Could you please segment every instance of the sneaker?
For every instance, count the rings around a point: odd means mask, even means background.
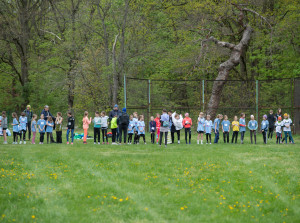
[[[211,144],[211,143],[210,142],[210,144]]]
[[[180,140],[178,140],[178,144],[180,144]]]
[[[146,141],[144,144],[146,145]]]
[[[67,145],[69,145],[69,142],[67,142]]]
[[[71,142],[71,145],[73,145],[73,142]]]
[[[99,145],[102,143],[98,142],[98,146]]]
[[[22,142],[21,140],[19,144],[22,144]]]
[[[26,144],[26,141],[24,141],[24,144]]]
[[[167,145],[165,145],[165,148],[167,148]]]
[[[203,143],[204,142],[201,142],[201,146]]]
[[[7,140],[6,142],[5,140],[3,144],[7,144]]]
[[[109,144],[109,142],[106,143]]]
[[[96,142],[93,143],[96,144]]]
[[[103,141],[102,144],[105,144]]]

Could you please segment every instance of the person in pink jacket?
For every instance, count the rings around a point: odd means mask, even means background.
[[[88,132],[89,125],[91,122],[91,118],[92,117],[88,118],[88,111],[86,111],[85,110],[84,115],[82,122],[83,120],[83,126],[84,134],[83,143],[86,144],[88,143],[86,141]]]

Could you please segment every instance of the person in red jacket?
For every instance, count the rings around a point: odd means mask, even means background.
[[[192,120],[189,116],[189,113],[187,113],[186,112],[185,117],[182,122],[183,126],[185,129],[185,138],[186,144],[188,144],[187,141],[187,133],[189,133],[189,144],[191,144],[191,132]]]

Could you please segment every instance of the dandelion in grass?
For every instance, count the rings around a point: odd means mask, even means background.
[[[31,219],[35,219],[35,215],[30,216],[33,218]]]

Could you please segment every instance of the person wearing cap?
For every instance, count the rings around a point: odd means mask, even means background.
[[[281,143],[282,127],[283,126],[282,123],[282,118],[283,117],[279,116],[277,121],[275,123],[276,131],[276,135],[277,139],[276,140],[276,144],[280,144]]]
[[[119,109],[117,104],[115,104],[112,111],[110,111],[109,116],[109,121],[111,122],[112,119],[116,116],[117,116],[117,118],[122,114],[120,110]],[[116,142],[117,140],[118,142],[119,136],[119,128],[117,128]]]
[[[284,134],[284,138],[286,145],[287,143],[287,139],[289,135],[289,139],[292,144],[294,144],[294,141],[292,136],[291,131],[292,120],[290,119],[288,114],[286,112],[284,115],[284,121],[283,119],[282,123]]]
[[[126,144],[127,135],[127,131],[129,123],[129,115],[125,112],[127,111],[125,107],[124,109],[123,107],[121,115],[118,117],[117,122],[119,130],[119,142],[121,145],[122,141],[122,131],[124,134],[124,144]]]
[[[28,130],[28,137],[30,141],[31,138],[31,122],[33,115],[33,111],[32,113],[31,106],[29,105],[27,105],[25,110],[22,112],[24,112],[26,117],[27,117],[27,122],[26,127]]]

